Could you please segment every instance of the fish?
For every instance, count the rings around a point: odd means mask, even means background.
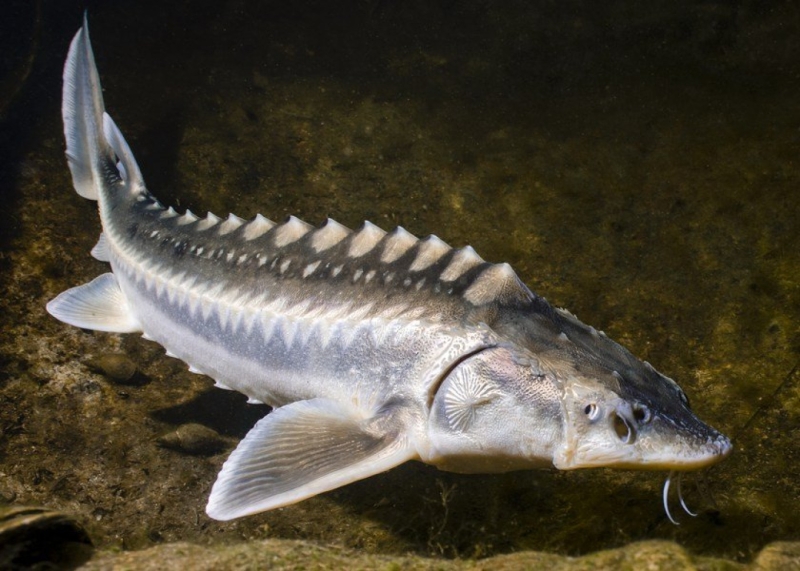
[[[268,404],[273,409],[253,426],[224,463],[210,492],[206,512],[214,520],[229,520],[292,504],[415,460],[457,473],[493,473],[540,468],[567,470],[601,467],[671,471],[664,489],[665,509],[672,475],[713,465],[731,453],[732,441],[693,414],[686,395],[677,383],[568,311],[553,306],[526,287],[508,263],[486,263],[471,247],[453,248],[433,234],[420,240],[400,226],[388,232],[367,221],[354,231],[329,218],[318,228],[292,216],[278,224],[258,214],[253,218],[198,216],[162,205],[147,188],[128,143],[106,111],[85,17],[72,41],[64,69],[62,112],[68,164],[76,193],[98,203],[102,232],[91,254],[112,269],[87,283],[67,290],[47,303],[46,310],[58,320],[79,328],[118,333],[139,333],[188,365],[190,371],[210,376],[218,387],[242,392],[252,402]]]

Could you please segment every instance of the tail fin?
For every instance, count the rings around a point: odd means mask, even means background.
[[[76,191],[83,197],[100,201],[102,214],[104,200],[111,192],[135,194],[146,192],[139,169],[127,143],[111,118],[105,113],[100,83],[89,38],[88,26],[85,14],[83,25],[72,41],[64,71],[62,114],[67,145],[66,155]],[[106,273],[89,283],[65,291],[47,304],[47,311],[59,320],[78,327],[111,332],[124,332],[141,331],[141,327],[113,273]],[[94,256],[104,261],[110,261],[108,242],[102,233],[100,239],[92,252]]]
[[[100,189],[119,181],[124,181],[130,190],[144,188],[139,169],[127,144],[111,118],[105,113],[101,87],[89,36],[88,23],[85,14],[83,25],[72,40],[64,70],[63,83],[62,115],[67,146],[66,155],[76,191],[85,198],[97,200]]]

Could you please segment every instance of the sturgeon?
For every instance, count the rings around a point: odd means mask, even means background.
[[[731,441],[695,416],[681,387],[611,339],[526,288],[509,265],[486,263],[470,246],[455,250],[434,235],[420,240],[399,226],[389,233],[368,222],[355,232],[330,219],[318,228],[291,216],[279,225],[259,215],[248,222],[232,214],[224,220],[210,213],[203,219],[165,207],[148,191],[129,146],[105,109],[86,18],[72,41],[64,71],[62,111],[69,169],[79,195],[98,202],[103,233],[91,254],[110,265],[111,272],[62,293],[47,304],[47,311],[62,322],[82,328],[119,333],[140,332],[197,372],[212,377],[220,388],[233,389],[274,409],[251,429],[225,462],[212,489],[206,510],[213,519],[227,520],[291,504],[381,472],[413,459],[450,471],[470,473],[549,467],[565,470],[594,467],[688,470],[709,466],[730,454]]]

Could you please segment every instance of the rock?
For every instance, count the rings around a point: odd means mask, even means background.
[[[323,546],[309,542],[271,539],[238,543],[203,546],[183,542],[156,546],[145,550],[129,552],[107,552],[90,561],[83,569],[90,571],[105,569],[135,569],[143,571],[170,568],[202,570],[230,570],[246,568],[299,569],[333,569],[346,568],[352,571],[373,569],[433,570],[450,571],[465,569],[477,571],[510,571],[545,568],[554,571],[638,570],[663,571],[779,571],[800,569],[800,543],[773,543],[764,548],[750,565],[723,559],[692,555],[677,543],[666,541],[650,541],[636,542],[620,548],[600,551],[577,557],[530,551],[501,555],[479,560],[451,560],[410,555],[400,556],[378,555],[332,546]]]
[[[766,546],[756,557],[753,562],[752,567],[753,571],[783,570],[790,571],[800,571],[800,542],[776,542]]]
[[[229,441],[212,429],[198,423],[188,423],[180,426],[175,430],[158,438],[157,442],[163,447],[193,455],[203,456],[216,454],[226,449],[229,445]]]
[[[137,366],[128,356],[122,353],[105,353],[89,359],[84,364],[92,371],[103,375],[110,380],[118,384],[129,385],[135,385],[142,384],[143,376],[137,374]]]
[[[86,531],[73,516],[59,511],[45,508],[14,505],[0,506],[0,569],[75,569],[88,560],[92,553],[92,543]]]

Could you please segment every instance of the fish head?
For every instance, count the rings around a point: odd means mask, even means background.
[[[551,307],[543,298],[533,296],[525,311],[512,309],[500,314],[493,327],[516,346],[524,348],[537,359],[540,373],[556,379],[560,392],[562,436],[552,458],[553,466],[563,470],[598,467],[663,470],[693,470],[712,465],[729,455],[733,446],[728,438],[699,419],[691,409],[686,394],[677,383],[598,330],[585,324],[568,311]]]
[[[693,470],[712,465],[726,457],[732,451],[732,444],[728,438],[699,419],[691,409],[685,393],[677,384],[645,363],[638,363],[642,366],[630,367],[624,373],[595,367],[591,374],[582,374],[574,371],[562,379],[564,432],[562,443],[553,458],[554,466],[562,470],[599,467],[664,470]]]
[[[532,355],[514,348],[499,346],[485,349],[462,360],[437,385],[432,396],[425,439],[427,444],[420,452],[421,459],[444,470],[465,473],[505,472],[512,470],[551,466],[553,453],[562,439],[563,429],[562,392],[555,378],[542,372]]]

